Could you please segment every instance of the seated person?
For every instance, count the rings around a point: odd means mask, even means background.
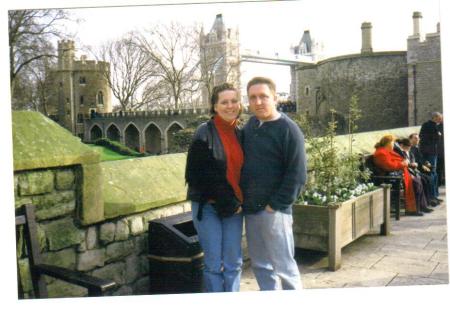
[[[387,172],[398,171],[403,172],[406,215],[412,215],[423,216],[423,214],[416,206],[415,194],[413,187],[412,179],[408,171],[408,167],[409,161],[401,157],[400,155],[393,151],[395,137],[392,135],[384,135],[381,139],[375,146],[376,149],[373,155],[374,164],[379,168]]]
[[[415,194],[416,203],[419,207],[420,211],[428,213],[434,211],[428,207],[431,197],[431,192],[427,186],[429,186],[425,179],[421,176],[419,171],[417,169],[418,164],[416,163],[414,157],[410,152],[411,144],[408,138],[396,140],[399,146],[399,150],[394,147],[394,149],[397,153],[405,159],[409,161],[408,170],[411,176],[413,182],[413,186]]]
[[[410,152],[413,156],[418,165],[417,169],[421,172],[421,175],[425,177],[430,184],[432,197],[430,202],[431,206],[439,205],[442,200],[432,194],[436,191],[434,191],[433,187],[437,181],[434,181],[435,175],[431,173],[433,168],[430,162],[426,161],[423,155],[420,151],[418,146],[420,141],[419,135],[417,133],[413,133],[409,135],[409,139],[411,143],[411,147]]]

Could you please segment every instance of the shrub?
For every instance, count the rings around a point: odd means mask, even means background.
[[[305,116],[297,118],[297,124],[303,129],[307,144],[306,152],[308,157],[310,172],[305,192],[300,195],[299,203],[306,204],[326,204],[332,202],[340,202],[352,198],[356,195],[360,195],[374,188],[373,184],[367,183],[369,175],[367,170],[361,171],[360,168],[358,155],[353,154],[353,133],[357,128],[356,122],[360,117],[361,113],[358,107],[358,97],[352,96],[349,106],[348,118],[349,122],[349,151],[345,153],[340,152],[335,145],[336,129],[336,122],[334,118],[334,110],[331,110],[331,119],[326,130],[326,134],[322,137],[312,137],[311,130],[310,120]]]
[[[119,143],[120,142],[110,140],[106,138],[101,138],[94,141],[94,144],[97,145],[103,146],[122,155],[136,156],[137,157],[147,156],[150,154],[144,153],[140,153],[136,151],[135,151],[130,148]]]

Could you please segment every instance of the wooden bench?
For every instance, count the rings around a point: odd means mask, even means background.
[[[48,298],[48,294],[44,277],[41,276],[45,275],[59,279],[88,289],[88,296],[102,296],[106,292],[117,286],[114,281],[100,279],[96,277],[91,276],[79,271],[71,270],[66,268],[44,264],[41,256],[38,238],[36,221],[35,216],[35,206],[27,203],[19,208],[15,219],[16,225],[16,240],[20,239],[19,227],[23,225],[23,235],[28,256],[32,284],[35,298]],[[18,291],[19,299],[24,299],[24,294],[19,274],[19,266],[17,266],[18,276]]]
[[[382,175],[385,173],[375,165],[373,159],[373,154],[364,156],[363,162],[363,166],[369,169],[371,173],[371,181],[376,185],[387,184],[391,184],[391,211],[393,211],[395,215],[395,219],[398,220],[400,219],[400,210],[404,203],[403,190],[404,192],[403,178],[402,176],[398,176]]]

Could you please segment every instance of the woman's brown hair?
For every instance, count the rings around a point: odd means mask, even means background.
[[[243,110],[243,109],[240,98],[240,92],[230,83],[224,83],[214,87],[212,92],[210,104],[210,114],[215,116],[216,112],[214,109],[214,106],[217,102],[218,104],[219,94],[222,92],[227,90],[231,90],[236,92],[240,104],[240,108],[239,112],[238,117],[240,116]]]

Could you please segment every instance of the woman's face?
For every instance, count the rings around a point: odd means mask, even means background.
[[[228,122],[234,121],[238,117],[240,108],[240,103],[238,97],[237,92],[233,90],[225,90],[219,93],[217,102],[214,106],[214,111],[224,120]]]
[[[386,145],[386,148],[390,150],[393,150],[394,148],[394,141],[392,141]]]

